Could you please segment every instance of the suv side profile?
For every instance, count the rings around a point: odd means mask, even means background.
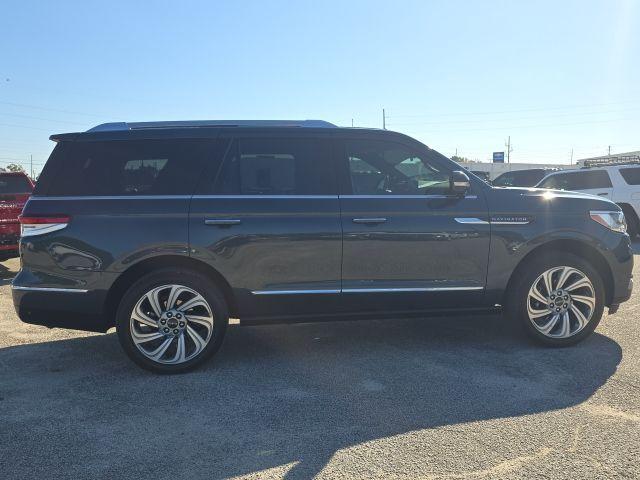
[[[51,136],[57,143],[22,214],[21,269],[12,284],[14,304],[21,319],[28,323],[103,332],[115,326],[122,347],[135,363],[152,371],[166,373],[190,370],[219,350],[230,318],[239,318],[242,325],[275,322],[503,311],[543,345],[563,346],[578,342],[594,331],[606,306],[611,314],[631,295],[633,258],[621,208],[608,200],[572,192],[492,187],[476,177],[469,178],[457,164],[410,137],[386,130],[341,128],[322,121],[215,121],[105,124],[85,132]]]
[[[536,187],[543,188],[578,191],[608,198],[620,206],[625,216],[628,226],[629,235],[633,238],[640,234],[640,163],[636,162],[616,164],[607,164],[579,169],[553,173],[544,178]]]
[[[18,256],[18,242],[20,234],[20,226],[18,218],[22,210],[34,187],[30,178],[24,172],[10,172],[0,171],[0,261]]]

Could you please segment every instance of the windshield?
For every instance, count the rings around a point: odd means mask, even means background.
[[[28,180],[24,176],[16,175],[0,175],[0,194],[18,194],[31,193],[32,189],[31,185]]]

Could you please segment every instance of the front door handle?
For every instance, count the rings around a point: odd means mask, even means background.
[[[386,222],[387,220],[386,218],[378,217],[373,217],[369,218],[354,218],[352,219],[353,223],[360,224],[378,224]]]
[[[608,193],[606,192],[602,192],[597,194],[599,196],[608,196]]]
[[[204,221],[205,225],[222,226],[229,226],[236,225],[241,223],[241,219],[205,219]]]

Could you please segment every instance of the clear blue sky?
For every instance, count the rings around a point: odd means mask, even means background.
[[[320,118],[342,125],[381,127],[381,108],[388,109],[388,128],[409,133],[450,157],[454,153],[482,160],[503,149],[508,134],[514,143],[513,161],[568,162],[572,147],[576,157],[605,153],[609,144],[614,152],[640,150],[640,1],[322,1],[183,1],[179,2],[125,1],[4,1],[0,20],[0,166],[15,160],[24,161],[32,154],[38,171],[53,146],[46,138],[52,133],[83,130],[101,122],[185,119],[215,119]]]

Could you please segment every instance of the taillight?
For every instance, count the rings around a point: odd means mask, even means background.
[[[57,215],[37,216],[29,216],[21,215],[18,217],[21,225],[21,236],[23,237],[39,235],[63,229],[69,224],[71,218],[67,215]]]

